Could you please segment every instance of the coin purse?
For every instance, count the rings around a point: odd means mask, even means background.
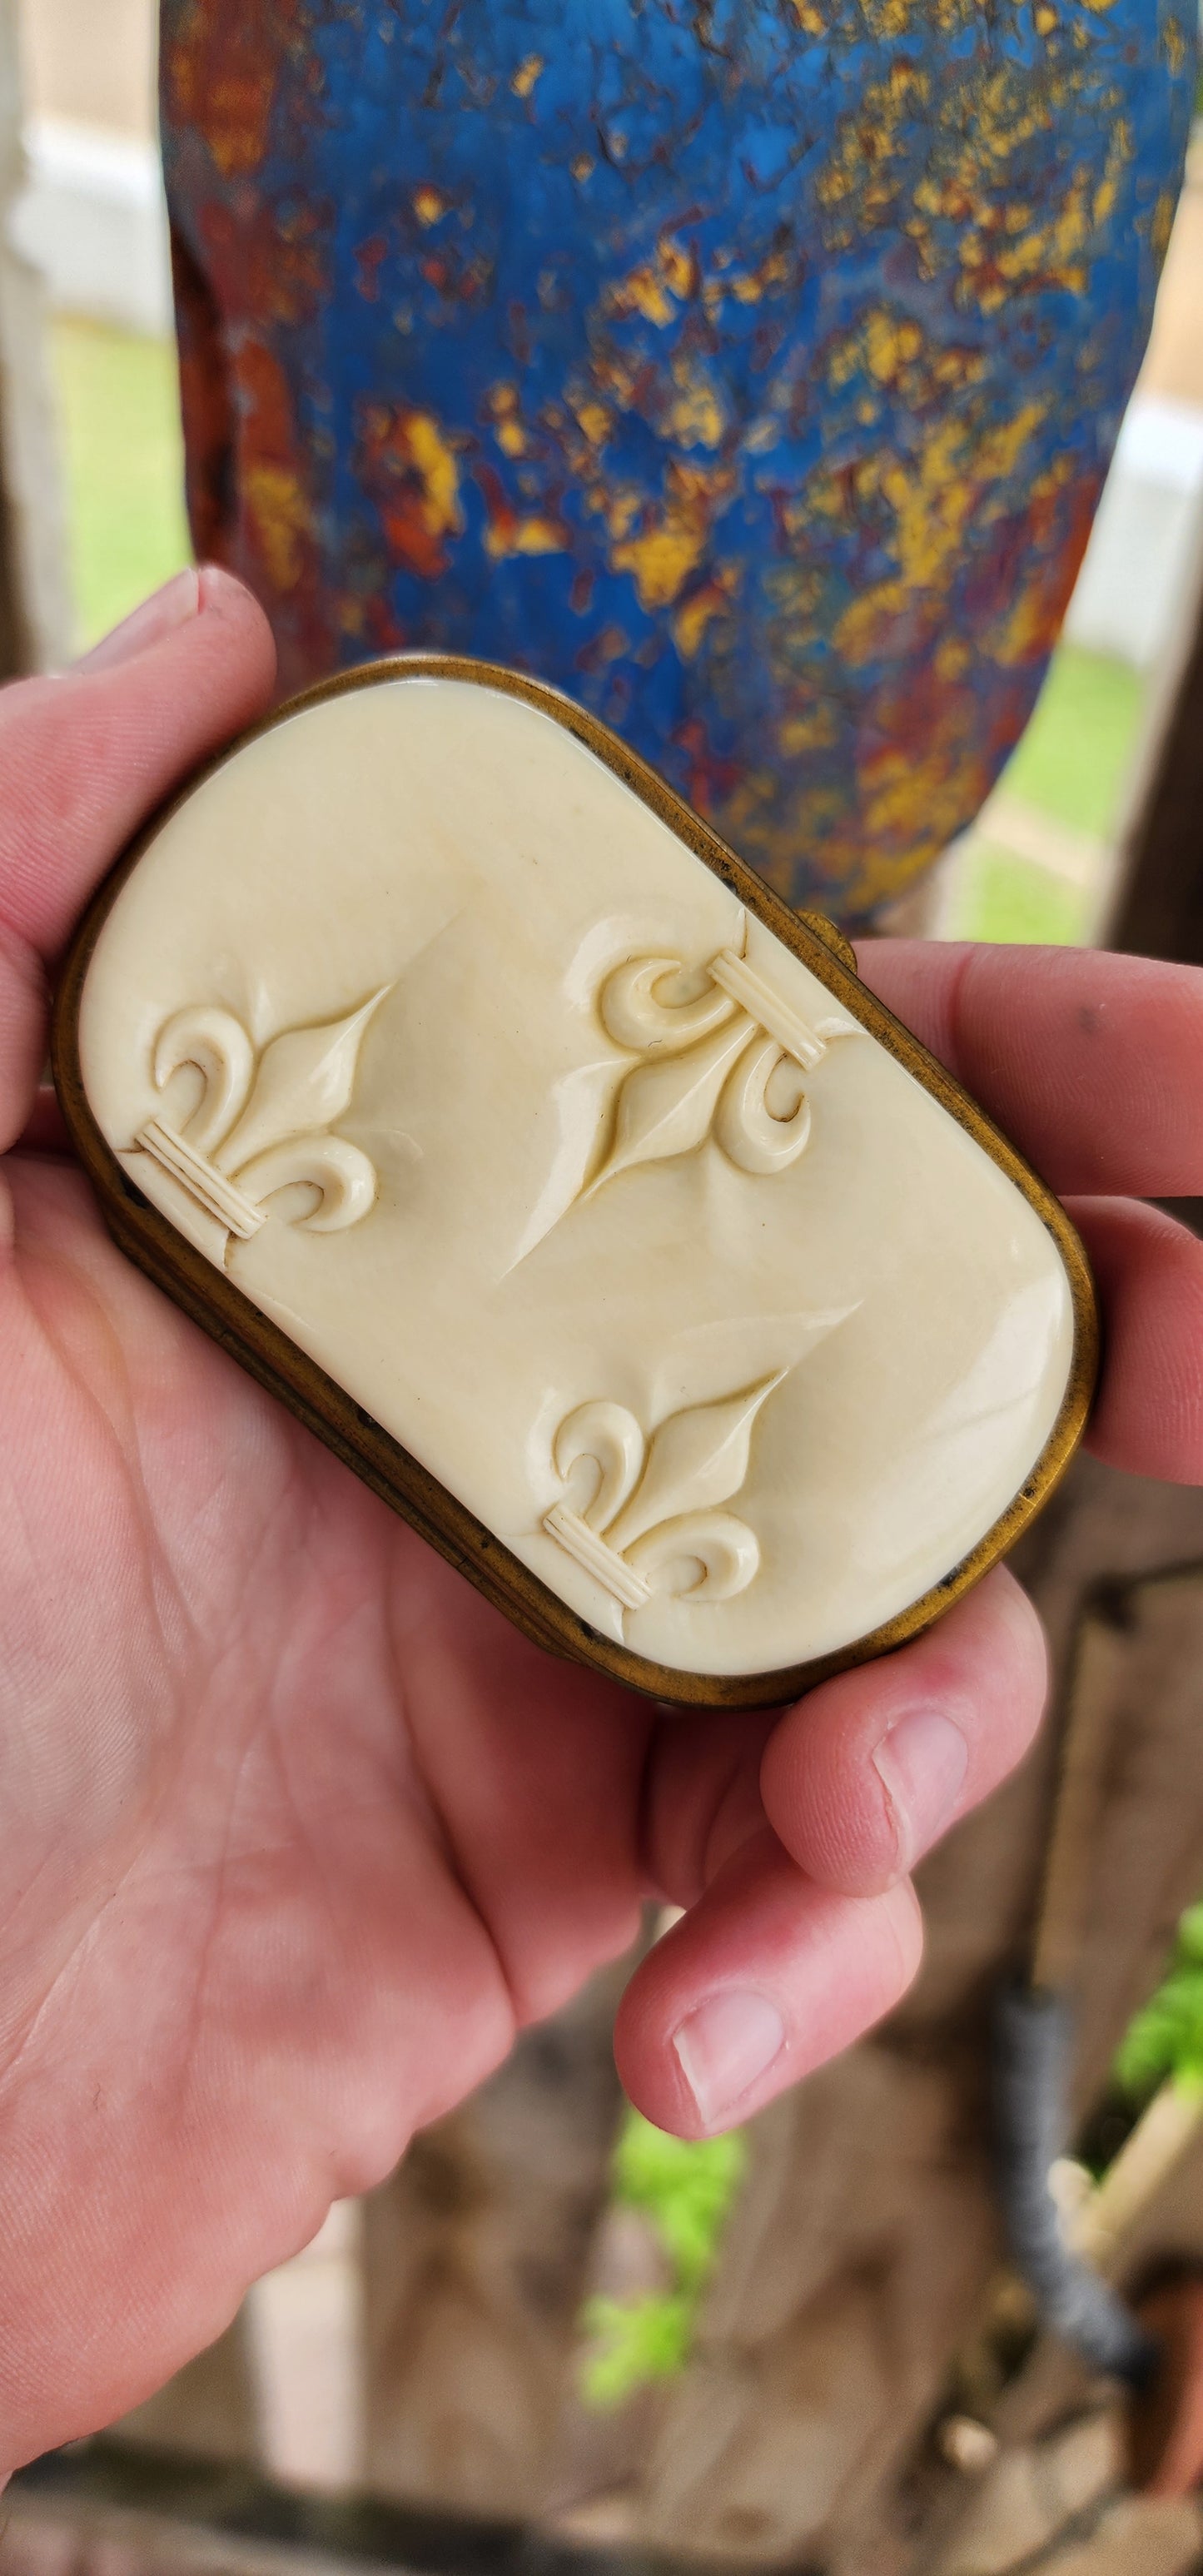
[[[428,654],[364,667],[281,708],[216,761],[152,822],[100,891],[78,935],[56,1000],[55,1067],[62,1108],[115,1240],[136,1263],[536,1641],[670,1702],[759,1706],[916,1634],[1012,1544],[1066,1463],[1087,1416],[1097,1342],[1090,1275],[1065,1213],[976,1106],[857,980],[847,943],[818,917],[793,915],[610,731],[554,692],[509,671]]]

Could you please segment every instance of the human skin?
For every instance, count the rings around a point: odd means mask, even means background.
[[[220,2332],[252,2279],[309,2241],[334,2197],[368,2189],[392,2168],[414,2131],[453,2107],[502,2060],[515,2037],[631,1943],[649,1897],[685,1910],[630,1979],[617,2021],[617,2063],[631,2099],[664,2128],[696,2138],[743,2119],[865,2029],[896,2001],[917,1969],[921,1926],[906,1872],[925,1849],[1007,1773],[1031,1741],[1045,1693],[1045,1654],[1034,1612],[1000,1569],[922,1640],[768,1715],[669,1715],[539,1654],[152,1288],[110,1245],[44,1089],[48,976],[91,889],[154,803],[270,700],[273,647],[259,610],[225,574],[185,574],[73,672],[0,693],[0,1145],[4,1149],[0,1506],[0,1929],[0,2472],[115,2418]],[[1203,975],[1143,960],[901,944],[864,950],[865,977],[959,1074],[1069,1201],[1101,1283],[1108,1353],[1091,1445],[1117,1465],[1186,1482],[1203,1478],[1203,1247],[1137,1198],[1203,1190]]]

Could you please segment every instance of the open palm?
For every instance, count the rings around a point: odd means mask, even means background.
[[[221,2330],[251,2279],[309,2239],[333,2197],[376,2183],[416,2129],[459,2101],[504,2055],[518,2026],[551,2010],[632,1938],[649,1895],[688,1909],[632,1979],[619,2021],[619,2066],[649,2116],[695,2136],[745,2115],[868,2025],[903,1989],[919,1957],[909,1864],[1018,1759],[1040,1715],[1044,1654],[1032,1612],[999,1573],[925,1640],[770,1716],[668,1716],[529,1646],[112,1249],[38,1082],[46,1045],[42,959],[55,956],[94,881],[164,790],[267,701],[273,666],[264,622],[236,584],[211,572],[176,585],[67,679],[27,683],[0,697],[0,1118],[7,1155],[0,1349],[6,1439],[0,1503],[0,2190],[6,2328],[0,2359],[0,2472],[132,2405]],[[1057,1186],[1097,1193],[1078,1209],[1108,1301],[1111,1349],[1095,1444],[1122,1464],[1190,1479],[1203,1471],[1203,1252],[1164,1219],[1112,1191],[1193,1192],[1203,1184],[1194,1107],[1203,1059],[1203,978],[1135,962],[902,949],[871,952],[872,979],[1002,1117]]]

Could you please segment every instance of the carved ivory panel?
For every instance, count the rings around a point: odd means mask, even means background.
[[[773,1678],[902,1631],[925,1598],[1030,1502],[1081,1426],[1092,1307],[1068,1227],[1034,1183],[1012,1177],[889,1043],[884,1014],[811,933],[770,929],[774,901],[714,843],[645,773],[637,793],[614,739],[529,686],[394,666],[301,703],[234,750],[152,830],[86,930],[59,1040],[64,1099],[123,1241],[196,1309],[266,1320],[275,1384],[299,1351],[423,1471],[423,1523],[527,1624],[661,1692],[766,1698]],[[408,1508],[404,1458],[392,1498]]]

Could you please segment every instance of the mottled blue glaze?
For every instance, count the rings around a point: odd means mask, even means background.
[[[517,663],[559,683],[615,725],[794,900],[817,897],[852,917],[903,886],[975,812],[1027,718],[1058,626],[1144,343],[1181,168],[1195,79],[1191,0],[587,0],[165,0],[163,61],[168,180],[178,243],[186,410],[197,539],[252,580],[273,617],[289,682],[390,647],[433,644]]]

